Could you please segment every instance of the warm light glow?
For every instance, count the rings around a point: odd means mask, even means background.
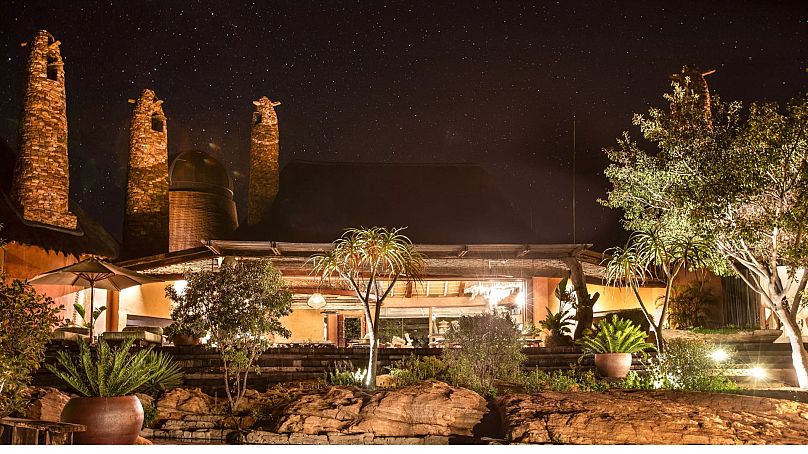
[[[320,293],[314,293],[309,297],[307,301],[307,305],[315,309],[319,309],[325,307],[327,303],[325,297]]]
[[[748,372],[749,376],[750,376],[756,379],[762,379],[766,378],[766,371],[762,367],[756,366],[757,367],[750,368]]]
[[[712,352],[710,356],[713,360],[717,362],[721,362],[727,360],[729,357],[728,353],[723,349],[721,348],[717,348]]]
[[[181,296],[183,295],[187,286],[187,281],[185,280],[178,280],[173,283],[173,286],[178,295]]]

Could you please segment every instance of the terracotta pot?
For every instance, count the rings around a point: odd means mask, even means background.
[[[140,432],[144,419],[144,412],[141,404],[137,396],[121,396],[119,397],[86,397],[72,398],[66,405],[61,414],[61,422],[81,424],[87,426],[87,431],[74,433],[74,444],[112,444],[129,445],[134,444]]]
[[[594,360],[597,371],[602,376],[612,378],[624,378],[630,370],[632,362],[632,355],[629,353],[600,353],[594,355]]]
[[[201,344],[201,339],[184,334],[177,334],[172,337],[172,341],[175,346],[193,346]]]

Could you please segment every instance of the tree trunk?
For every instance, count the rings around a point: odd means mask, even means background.
[[[580,339],[583,335],[584,331],[592,327],[593,319],[593,307],[597,298],[594,301],[590,296],[586,284],[585,277],[580,261],[575,257],[567,257],[563,259],[570,271],[570,278],[573,283],[577,301],[576,314],[575,318],[578,322],[574,333],[574,339]]]
[[[368,331],[370,344],[369,349],[369,357],[367,371],[365,381],[365,388],[371,391],[375,390],[376,382],[376,371],[378,363],[378,349],[376,333],[374,326]]]
[[[782,328],[789,340],[792,350],[792,362],[797,376],[798,384],[801,389],[808,389],[808,355],[803,342],[800,328],[794,319],[782,305],[778,305],[775,310],[775,313],[782,324]]]

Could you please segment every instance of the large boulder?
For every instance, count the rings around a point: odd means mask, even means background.
[[[555,393],[547,392],[531,395],[521,394],[504,396],[496,401],[503,414],[505,434],[514,443],[606,444],[804,444],[808,438],[808,404],[784,400],[725,394],[664,391],[633,391],[613,390],[605,393],[587,392]]]
[[[217,405],[214,398],[204,393],[198,388],[189,389],[183,388],[176,388],[169,391],[162,397],[157,402],[156,406],[158,413],[157,419],[161,421],[175,419],[181,419],[185,415],[191,414],[198,415],[223,414],[223,410],[221,405]]]
[[[425,382],[420,384],[397,389],[381,391],[370,394],[354,387],[332,387],[322,391],[302,396],[281,409],[277,424],[273,431],[277,433],[300,433],[309,435],[341,433],[346,434],[372,434],[377,437],[419,437],[432,435],[443,436],[471,436],[473,427],[479,423],[487,410],[485,399],[473,392],[462,388],[455,388],[441,382]]]
[[[26,418],[51,422],[59,422],[62,410],[67,403],[71,398],[71,396],[55,388],[49,387],[30,387],[28,393],[28,403],[25,414]]]
[[[348,387],[329,387],[326,391],[301,396],[283,408],[276,427],[272,432],[283,433],[300,433],[312,435],[327,433],[342,432],[358,420],[363,403],[363,394],[358,388]]]
[[[472,430],[482,419],[487,410],[487,401],[475,392],[462,388],[456,388],[442,382],[425,382],[416,385],[374,394],[362,409],[359,421],[350,427],[349,431],[357,433],[371,433],[376,436],[393,437],[416,437],[432,435],[445,436],[472,436]]]

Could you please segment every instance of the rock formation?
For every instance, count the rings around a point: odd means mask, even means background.
[[[549,392],[532,395],[520,394],[504,396],[496,401],[503,414],[506,438],[515,443],[594,444],[804,444],[808,438],[808,404],[783,400],[724,394],[665,391],[632,391],[614,390],[605,393],[589,392],[555,393]]]

